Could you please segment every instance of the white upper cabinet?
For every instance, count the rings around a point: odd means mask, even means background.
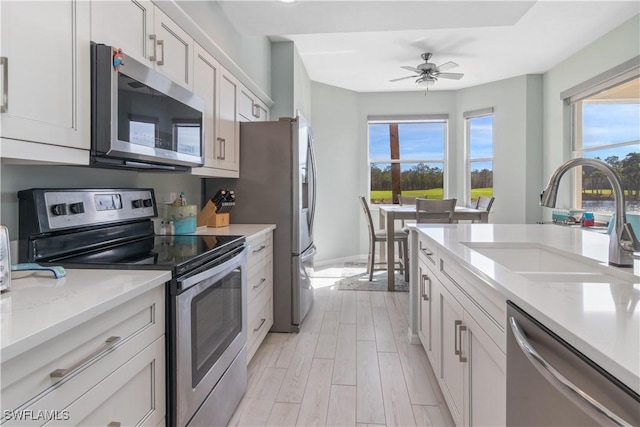
[[[240,155],[239,150],[240,142],[239,131],[238,108],[238,103],[239,83],[233,75],[223,68],[219,78],[219,101],[218,134],[218,142],[220,149],[219,154],[216,158],[218,167],[222,169],[234,171],[239,171],[239,159]]]
[[[36,2],[4,1],[0,3],[1,41],[0,85],[2,98],[1,119],[2,157],[26,158],[39,156],[32,142],[88,150],[71,162],[88,163],[88,151],[90,147],[90,33],[89,18],[90,4],[83,1],[48,1]],[[50,149],[46,148],[42,151],[50,154]]]
[[[269,121],[269,110],[267,106],[251,92],[245,87],[241,85],[240,87],[239,100],[239,115],[241,121]]]
[[[149,1],[143,0],[123,0],[121,1],[91,1],[91,39],[98,43],[103,43],[123,50],[125,57],[129,56],[155,69],[173,81],[193,91],[193,71],[194,41],[189,35],[158,8]]]

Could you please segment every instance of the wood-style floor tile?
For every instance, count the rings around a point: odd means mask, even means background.
[[[296,425],[301,426],[323,426],[326,424],[331,388],[331,381],[333,366],[333,360],[329,359],[313,359],[308,382],[301,405]]]
[[[314,356],[316,358],[334,359],[335,355],[338,336],[339,311],[325,311]]]
[[[295,426],[300,407],[300,404],[285,403],[277,402],[273,404],[271,412],[265,426],[274,427],[288,427]]]
[[[357,369],[356,350],[356,325],[352,324],[339,324],[338,337],[336,350],[332,383],[338,385],[356,385],[356,373]]]
[[[386,424],[396,426],[415,426],[416,422],[414,416],[399,358],[397,353],[389,353],[379,352],[378,354],[384,404],[385,412]]]
[[[355,426],[356,422],[356,387],[352,386],[332,385],[331,390],[328,412],[326,426],[344,427],[349,426]]]
[[[378,361],[378,355],[375,342],[369,341],[357,341],[357,402],[356,406],[357,410],[357,422],[362,423],[385,424],[384,408]]]

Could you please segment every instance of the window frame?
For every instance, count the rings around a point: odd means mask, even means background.
[[[449,129],[450,123],[448,114],[428,114],[424,115],[373,115],[367,116],[367,189],[366,193],[369,204],[373,207],[377,205],[371,203],[371,164],[412,164],[423,163],[427,164],[442,163],[443,179],[443,196],[445,199],[448,195],[448,183],[447,174],[449,135]],[[423,123],[425,122],[440,122],[444,124],[443,147],[443,155],[442,159],[412,159],[408,160],[398,159],[371,159],[370,124],[393,124]]]
[[[471,204],[471,162],[492,161],[492,173],[494,173],[495,165],[495,140],[493,130],[495,127],[493,123],[494,115],[494,108],[491,107],[481,109],[463,112],[464,128],[464,141],[465,181],[463,195],[466,203]],[[492,157],[485,157],[471,158],[470,119],[478,118],[487,116],[492,116],[492,136],[491,141],[492,153]],[[494,181],[493,192],[495,196],[495,183]]]
[[[631,146],[639,142],[636,140],[590,146],[586,148],[582,148],[582,101],[608,90],[629,82],[640,77],[640,55],[631,59],[580,84],[561,93],[560,97],[564,105],[564,122],[565,126],[564,133],[565,147],[568,147],[570,158],[583,157],[583,153],[585,153],[626,146]],[[573,207],[582,209],[582,190],[581,167],[575,167],[571,174],[571,183],[570,200]],[[611,215],[605,212],[595,212],[599,215]]]

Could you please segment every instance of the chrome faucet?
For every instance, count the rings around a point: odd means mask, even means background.
[[[555,207],[556,203],[558,188],[561,177],[570,169],[577,166],[589,166],[597,169],[603,173],[608,179],[611,185],[613,191],[616,215],[615,227],[610,236],[609,249],[609,264],[615,266],[626,267],[634,265],[632,256],[634,251],[640,251],[640,244],[631,226],[626,222],[625,196],[620,179],[612,168],[606,163],[600,160],[587,158],[574,158],[562,164],[556,169],[551,177],[547,186],[540,196],[540,205],[547,207]]]

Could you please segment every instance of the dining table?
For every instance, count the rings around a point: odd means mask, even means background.
[[[395,220],[416,220],[416,205],[382,204],[378,205],[379,211],[379,225],[380,229],[386,230],[386,248],[381,246],[381,258],[384,259],[384,253],[386,252],[388,291],[395,291],[395,251],[394,242]],[[452,221],[468,220],[483,223],[488,223],[489,211],[460,206],[456,206],[452,217]]]

